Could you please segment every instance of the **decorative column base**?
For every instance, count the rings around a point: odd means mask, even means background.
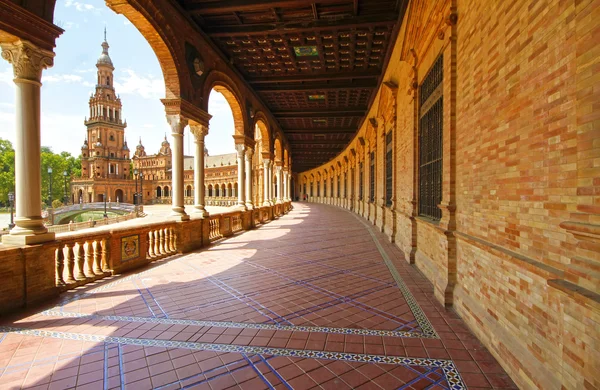
[[[190,219],[190,215],[186,214],[184,207],[173,207],[170,216],[174,216],[178,220],[182,221],[186,221]]]
[[[2,244],[7,245],[13,245],[18,246],[38,244],[55,240],[55,232],[45,232],[47,233],[36,234],[14,235],[10,234],[6,234],[2,236]]]
[[[194,208],[194,214],[201,214],[199,215],[203,218],[207,218],[209,215],[208,211],[207,211],[203,205],[195,205]]]
[[[254,208],[254,206],[252,202],[247,202],[245,205],[247,210],[253,210]]]

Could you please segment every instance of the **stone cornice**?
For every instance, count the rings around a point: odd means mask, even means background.
[[[194,122],[198,124],[208,126],[209,121],[213,116],[202,109],[183,99],[179,98],[173,99],[161,99],[161,101],[165,107],[166,115],[181,115],[189,121]]]
[[[55,41],[64,31],[64,30],[40,17],[9,1],[0,1],[0,30],[15,37],[13,41],[18,39],[27,40],[39,47],[46,50],[53,51],[55,46]],[[6,42],[11,41],[0,32],[0,40]]]

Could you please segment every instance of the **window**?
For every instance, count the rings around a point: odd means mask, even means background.
[[[338,173],[337,180],[337,197],[340,198],[340,186],[341,188],[340,181],[340,176]]]
[[[361,201],[364,199],[363,198],[364,184],[363,186],[364,177],[363,162],[360,162],[359,165],[359,200]]]
[[[330,179],[330,197],[333,197],[334,191],[334,182],[333,175]]]
[[[347,185],[347,172],[345,172],[344,175],[344,180],[343,184],[344,188],[344,198],[348,198]]]
[[[355,177],[355,168],[352,168],[350,172],[351,172],[350,177],[350,196],[353,200],[354,199],[355,187],[354,183]]]
[[[441,211],[438,206],[442,198],[442,190],[443,110],[443,56],[440,56],[435,62],[420,87],[419,96],[420,111],[419,116],[419,135],[418,139],[419,171],[419,215],[436,220],[441,220]]]
[[[392,205],[393,183],[393,148],[392,144],[393,134],[390,130],[386,136],[386,141],[385,176],[386,180],[385,184],[386,196],[386,206],[390,207]]]
[[[374,151],[370,153],[370,168],[369,177],[370,181],[369,185],[370,187],[369,202],[372,203],[375,201],[375,153]]]

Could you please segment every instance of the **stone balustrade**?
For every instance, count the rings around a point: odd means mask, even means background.
[[[169,220],[144,224],[142,219],[137,226],[115,226],[111,230],[68,232],[57,234],[56,240],[38,245],[20,246],[12,246],[0,244],[0,274],[4,278],[0,285],[0,314],[55,297],[63,291],[78,287],[105,277],[144,266],[153,261],[177,254],[183,254],[200,248],[220,239],[265,223],[286,213],[291,209],[291,203],[287,202],[270,206],[264,206],[245,211],[237,210],[219,214],[215,214],[203,219],[193,216],[189,221],[175,221]]]

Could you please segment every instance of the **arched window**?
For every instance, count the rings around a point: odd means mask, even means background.
[[[106,84],[109,85],[110,85],[110,77],[107,77],[106,80]]]
[[[166,186],[164,188],[164,195],[165,197],[169,197],[169,188],[170,187]]]
[[[208,188],[208,196],[211,197],[213,196],[213,189],[212,185],[209,185]]]
[[[162,196],[162,191],[160,186],[156,188],[156,196],[157,198],[161,198]]]

